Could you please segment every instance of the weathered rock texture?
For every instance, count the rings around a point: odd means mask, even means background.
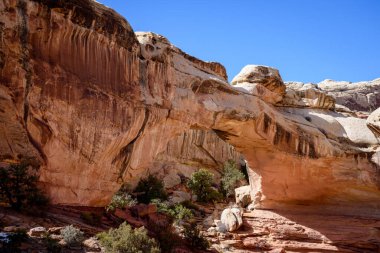
[[[305,84],[298,82],[288,82],[287,86],[295,88],[297,90],[303,90],[312,88],[313,89],[320,90],[334,98],[337,104],[341,105],[353,111],[361,111],[370,112],[375,110],[380,107],[380,79],[376,79],[372,81],[352,83],[352,82],[341,81],[325,80],[317,84],[310,84],[312,83]]]
[[[337,103],[352,109],[351,103],[344,103],[344,93],[356,94],[350,85],[339,88],[339,92],[319,85],[319,89],[304,90],[285,86],[277,70],[262,66],[247,66],[234,80],[234,86],[227,84],[225,67],[217,63],[207,63],[188,55],[172,45],[165,37],[151,33],[134,33],[128,23],[116,13],[93,1],[40,1],[6,0],[0,2],[0,47],[1,95],[0,99],[1,131],[0,151],[2,159],[33,155],[40,158],[43,163],[40,178],[53,202],[77,205],[105,205],[123,181],[133,184],[150,170],[158,168],[152,165],[177,153],[173,159],[187,161],[199,157],[203,163],[217,164],[225,158],[236,158],[238,151],[248,161],[252,199],[257,207],[272,208],[294,204],[311,205],[328,205],[379,210],[380,206],[380,188],[378,141],[366,124],[365,118],[346,109],[334,112],[334,96]],[[373,80],[362,93],[371,98],[361,105],[361,110],[370,110],[377,104],[376,91],[379,83]],[[234,152],[227,144],[214,148],[221,141],[212,135],[202,138],[202,131],[212,131],[235,148]],[[175,149],[182,141],[194,144],[198,149],[185,145],[183,150]],[[193,134],[192,139],[177,141],[186,134]]]
[[[239,166],[242,161],[242,155],[235,150],[235,148],[224,141],[211,130],[190,129],[175,137],[168,142],[166,149],[155,158],[153,163],[148,170],[150,174],[155,174],[164,179],[165,185],[169,188],[177,184],[181,183],[181,178],[185,177],[189,178],[194,171],[200,168],[206,168],[214,173],[215,179],[219,179],[223,163],[229,160],[234,160]]]

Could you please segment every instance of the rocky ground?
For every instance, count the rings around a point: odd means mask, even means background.
[[[210,217],[216,216],[216,221],[225,204],[214,205],[198,206],[204,215],[197,217],[204,234],[211,243],[211,252],[234,252],[238,253],[247,252],[380,252],[380,218],[375,216],[372,218],[356,216],[348,216],[329,214],[312,214],[301,211],[281,211],[261,210],[243,211],[243,224],[237,231],[221,233],[215,230],[212,223]],[[103,210],[99,208],[88,208],[56,206],[47,209],[44,217],[36,217],[19,213],[2,208],[0,212],[2,231],[10,231],[21,228],[29,231],[27,240],[22,243],[20,249],[24,252],[49,252],[46,239],[34,228],[43,227],[50,232],[52,238],[57,240],[58,244],[63,247],[63,252],[102,252],[97,241],[93,236],[99,232],[118,226],[123,219],[127,220],[134,226],[144,225],[146,218],[131,216],[129,212],[122,211],[116,212],[115,216],[102,216],[100,225],[93,226],[86,224],[81,217],[82,212],[91,212],[102,214]],[[57,232],[60,228],[72,224],[85,232],[85,240],[81,247],[67,248]],[[192,251],[185,247],[178,248],[176,252],[201,252],[196,250]]]
[[[325,252],[380,252],[380,222],[379,218],[375,218],[371,219],[358,216],[328,215],[330,214],[306,214],[302,212],[286,211],[278,212],[267,210],[255,210],[243,214],[243,227],[236,232],[216,235],[214,234],[209,234],[210,240],[214,242],[214,247],[220,252]]]

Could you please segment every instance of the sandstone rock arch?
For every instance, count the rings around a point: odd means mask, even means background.
[[[258,207],[273,208],[290,204],[328,204],[379,209],[380,200],[379,164],[373,161],[373,156],[378,154],[378,142],[366,126],[365,121],[349,111],[334,111],[334,100],[318,88],[287,90],[277,70],[266,67],[248,66],[233,81],[234,87],[228,83],[225,69],[221,64],[205,62],[188,55],[174,46],[164,37],[151,33],[135,33],[123,18],[101,5],[91,1],[67,1],[47,4],[43,1],[28,1],[21,5],[15,0],[1,2],[1,36],[4,42],[0,49],[8,58],[1,66],[1,106],[8,109],[2,111],[2,135],[1,150],[5,158],[16,158],[20,155],[30,154],[40,158],[44,163],[41,173],[41,179],[54,203],[78,205],[105,205],[122,181],[133,182],[142,176],[149,165],[173,137],[192,128],[212,130],[244,155],[250,168],[252,194]]]

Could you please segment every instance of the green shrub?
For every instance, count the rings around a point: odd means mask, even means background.
[[[112,198],[110,204],[106,207],[106,211],[109,212],[114,212],[116,208],[123,209],[124,209],[127,207],[131,207],[137,204],[137,201],[131,197],[131,195],[126,192],[120,191],[118,191]]]
[[[237,168],[235,161],[231,160],[228,160],[224,165],[221,182],[222,193],[223,193],[225,197],[230,197],[228,196],[234,195],[234,191],[237,186],[239,181],[244,179],[245,178],[243,173]]]
[[[156,204],[158,212],[163,213],[171,217],[176,222],[182,221],[186,221],[192,218],[193,216],[193,212],[189,209],[180,204],[170,205],[158,199],[154,199],[151,203]]]
[[[152,175],[150,175],[146,178],[142,178],[139,182],[137,186],[134,191],[138,194],[137,197],[138,202],[147,204],[151,202],[151,200],[156,199],[166,200],[167,198],[167,194],[164,188],[163,182],[156,177]]]
[[[192,223],[188,224],[185,224],[184,227],[184,231],[183,233],[185,238],[191,246],[199,249],[204,250],[208,249],[210,246],[208,240],[201,235],[200,231],[197,226],[196,223]]]
[[[214,176],[212,173],[205,169],[200,169],[192,174],[190,179],[187,184],[193,193],[197,195],[198,201],[203,202],[208,202],[221,199],[220,198],[220,194],[212,187],[213,179],[214,181]]]
[[[37,186],[38,177],[37,173],[40,166],[34,161],[29,159],[25,159],[18,164],[12,164],[7,167],[0,167],[0,202],[4,202],[8,203],[11,207],[17,210],[27,206],[44,205],[48,204],[48,199],[44,196]]]
[[[71,246],[79,244],[83,241],[83,237],[84,233],[79,229],[74,227],[73,225],[68,225],[70,226],[65,226],[61,231],[61,235],[68,246]]]
[[[134,229],[129,225],[124,222],[116,229],[111,229],[107,232],[103,232],[97,235],[101,245],[104,247],[107,253],[159,253],[160,251],[158,245],[154,239],[148,237],[147,230],[143,227],[138,228]]]
[[[95,214],[97,213],[89,212],[83,212],[80,214],[80,218],[87,224],[94,226],[100,225],[101,223],[101,215]]]

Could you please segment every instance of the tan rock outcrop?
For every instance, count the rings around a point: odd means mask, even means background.
[[[330,109],[330,110],[335,108],[335,99],[332,97],[326,94],[322,91],[315,85],[311,84],[306,84],[295,82],[286,82],[287,90],[286,95],[280,105],[295,107],[302,107],[324,109]]]
[[[343,105],[353,111],[362,111],[371,112],[380,107],[380,79],[376,79],[371,81],[355,82],[336,81],[330,80],[325,80],[317,84],[318,88],[324,91],[329,95],[335,98],[337,104]]]
[[[275,104],[281,101],[285,95],[285,90],[286,88],[283,82],[278,70],[270,67],[254,65],[246,65],[241,71],[232,81],[231,84],[237,89],[243,92],[246,92],[253,95],[258,96],[263,100],[271,104]]]
[[[163,167],[153,165],[166,159],[173,153],[177,154],[174,160],[192,160],[198,156],[203,162],[217,163],[241,153],[248,162],[252,198],[257,207],[273,208],[296,204],[309,205],[328,205],[379,210],[380,206],[380,182],[377,163],[373,162],[379,142],[366,125],[366,120],[350,113],[334,112],[331,98],[313,90],[296,95],[305,103],[302,109],[294,103],[280,104],[287,93],[278,71],[264,66],[248,66],[234,81],[234,87],[227,83],[225,69],[221,64],[204,62],[186,54],[171,44],[165,37],[152,33],[134,33],[128,22],[111,10],[93,1],[59,1],[55,2],[7,0],[0,2],[1,44],[1,93],[4,98],[0,102],[6,113],[2,112],[0,149],[7,153],[1,157],[17,159],[19,155],[34,154],[43,161],[40,179],[54,203],[98,206],[105,205],[123,182],[134,184],[151,170]],[[190,143],[201,143],[198,149],[169,151],[181,142],[178,136],[193,132],[195,137]],[[196,141],[202,131],[211,131],[230,145],[223,144],[211,134],[206,134],[212,141]],[[251,91],[243,90],[238,86],[243,83],[253,87]],[[213,143],[220,147],[212,148]]]

